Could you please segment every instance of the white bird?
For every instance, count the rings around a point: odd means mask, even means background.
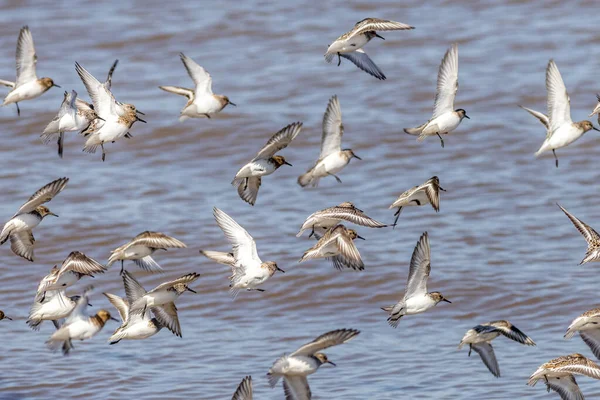
[[[289,125],[273,135],[266,144],[251,161],[242,167],[237,173],[231,184],[237,187],[239,196],[245,201],[252,205],[255,204],[260,186],[262,177],[271,174],[283,165],[290,165],[283,156],[274,155],[279,151],[287,147],[298,134],[302,127],[302,122],[297,122]]]
[[[284,272],[274,261],[269,261],[263,262],[258,255],[255,241],[249,233],[227,214],[216,207],[212,210],[217,223],[233,247],[233,253],[200,250],[201,254],[219,263],[230,266],[232,270],[232,274],[230,278],[230,292],[235,299],[240,290],[252,291],[252,290],[264,292],[259,286],[261,285],[277,271]]]
[[[28,27],[24,26],[20,31],[16,51],[16,82],[0,80],[0,84],[12,88],[3,101],[2,106],[15,103],[17,108],[18,114],[20,116],[19,102],[36,98],[40,96],[52,87],[61,87],[53,83],[53,79],[46,77],[38,78],[36,74],[36,68],[37,58],[31,33]]]
[[[330,228],[322,237],[317,232],[313,233],[318,240],[316,244],[305,252],[299,262],[311,259],[322,258],[330,259],[336,269],[341,270],[345,268],[350,268],[356,270],[364,270],[364,265],[359,252],[354,243],[354,239],[365,239],[359,236],[355,230],[346,228],[344,225],[337,225]]]
[[[4,226],[0,234],[0,245],[3,244],[10,238],[12,251],[17,255],[22,257],[30,261],[34,262],[34,244],[35,240],[32,231],[46,216],[50,215],[59,217],[46,207],[41,205],[50,201],[65,188],[69,178],[60,178],[42,187],[31,196],[28,200]]]
[[[500,377],[500,370],[491,342],[495,338],[502,335],[519,343],[531,346],[537,345],[531,339],[508,321],[504,320],[499,320],[478,325],[466,332],[457,349],[461,349],[465,344],[469,344],[469,357],[472,350],[477,352],[488,369],[495,377]]]
[[[76,70],[81,79],[84,84],[89,95],[92,100],[93,107],[97,114],[104,122],[100,125],[96,127],[96,130],[87,134],[87,139],[83,151],[94,154],[99,144],[102,150],[102,161],[105,161],[105,154],[104,144],[112,142],[129,135],[129,130],[135,121],[146,122],[137,115],[140,114],[145,115],[136,109],[134,105],[125,103],[120,103],[116,101],[110,89],[110,81],[106,82],[102,84],[84,68],[75,62]]]
[[[572,321],[564,337],[568,339],[572,338],[578,331],[582,339],[589,347],[596,358],[600,359],[600,308],[595,308],[585,312]]]
[[[561,206],[557,204],[570,220],[576,228],[584,237],[588,245],[588,248],[585,255],[583,259],[580,263],[580,265],[589,262],[600,261],[600,236],[595,230],[573,215]]]
[[[195,90],[174,86],[159,86],[160,89],[172,93],[184,96],[189,99],[181,112],[179,120],[182,122],[189,118],[210,118],[221,111],[228,105],[236,106],[236,104],[232,103],[227,96],[213,94],[212,87],[212,78],[207,71],[193,60],[180,52],[180,57],[190,77],[194,82],[195,86]]]
[[[395,214],[395,220],[393,224],[394,228],[396,225],[403,207],[410,206],[421,206],[431,204],[433,208],[436,212],[439,212],[440,204],[440,191],[446,191],[439,185],[439,180],[437,176],[434,176],[422,184],[409,189],[404,192],[390,205],[389,209],[398,208]]]
[[[232,400],[253,400],[253,395],[252,380],[251,376],[246,376],[241,382],[238,386],[237,389],[232,398]]]
[[[325,55],[325,59],[329,64],[337,54],[339,67],[342,57],[349,60],[353,63],[360,69],[381,80],[387,79],[383,73],[362,49],[369,41],[375,37],[385,40],[375,31],[409,30],[415,28],[399,22],[375,18],[365,18],[355,24],[353,29],[339,37],[329,46]]]
[[[124,339],[133,340],[139,340],[148,338],[159,332],[163,327],[157,318],[151,318],[148,310],[143,314],[129,314],[129,306],[136,300],[144,295],[146,291],[141,285],[128,271],[124,271],[123,278],[126,295],[126,300],[120,297],[109,293],[103,293],[117,310],[121,318],[122,323],[115,331],[109,339],[110,345],[115,344]]]
[[[452,303],[439,292],[427,293],[427,281],[429,277],[431,269],[430,254],[430,246],[427,231],[420,238],[414,250],[411,258],[409,274],[403,299],[396,304],[381,308],[390,314],[388,320],[389,324],[396,328],[402,316],[422,313],[435,306],[442,301]]]
[[[330,100],[323,118],[323,129],[321,143],[321,150],[320,155],[314,166],[298,178],[298,184],[303,187],[310,185],[315,188],[318,184],[320,179],[329,176],[333,176],[340,183],[342,182],[340,178],[335,175],[339,172],[354,158],[361,160],[351,149],[341,149],[341,141],[344,130],[340,105],[337,96],[334,95]]]
[[[273,365],[269,370],[267,375],[271,388],[275,387],[279,379],[283,376],[283,384],[286,400],[310,400],[312,396],[310,388],[307,380],[307,376],[316,372],[323,364],[328,363],[334,366],[337,365],[330,361],[325,354],[320,351],[330,347],[345,343],[352,339],[361,332],[354,329],[340,329],[328,332],[318,337],[311,342],[304,345],[294,352],[289,355],[284,355],[275,361]]]
[[[454,103],[458,89],[458,48],[457,44],[453,44],[447,51],[442,60],[438,73],[436,96],[435,97],[433,114],[430,120],[423,124],[415,128],[405,128],[404,130],[407,134],[418,135],[418,141],[423,141],[426,137],[436,135],[440,138],[441,146],[444,147],[444,141],[440,135],[447,134],[455,130],[464,118],[471,119],[466,114],[465,110],[461,108],[454,110]]]
[[[196,273],[189,273],[175,280],[163,283],[150,291],[145,293],[130,304],[130,308],[129,313],[130,317],[136,313],[143,316],[149,306],[160,323],[180,338],[182,335],[175,302],[184,291],[189,291],[193,293],[198,293],[187,286],[201,276]]]
[[[546,138],[539,150],[535,154],[536,157],[545,152],[552,150],[555,158],[555,164],[558,168],[558,159],[555,150],[567,146],[577,140],[586,132],[592,129],[599,131],[591,122],[586,120],[574,123],[571,118],[570,105],[570,99],[561,75],[555,62],[551,59],[548,64],[546,71],[547,109],[548,116],[538,112],[522,106],[521,107],[537,118],[545,127],[547,131]]]
[[[65,294],[65,290],[55,290],[51,291],[47,291],[42,301],[40,302],[37,297],[37,295],[30,309],[28,320],[26,321],[30,328],[37,331],[43,321],[47,320],[52,321],[57,329],[59,320],[67,317],[75,307],[80,296],[68,296]]]

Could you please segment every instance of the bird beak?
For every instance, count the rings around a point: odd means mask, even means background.
[[[333,362],[328,360],[327,363],[328,363],[334,366],[335,368],[336,364]]]
[[[364,240],[367,240],[365,238],[358,235],[357,236],[356,238]]]
[[[98,116],[95,118],[106,122],[107,121],[103,118]]]
[[[464,117],[465,118],[470,119],[470,117],[469,116],[465,114]]]
[[[353,154],[353,157],[357,159],[361,160],[363,159],[355,154]]]
[[[593,130],[600,131],[600,129],[596,128],[597,127],[592,127]]]
[[[87,304],[89,307],[93,307],[93,305],[89,303]]]
[[[112,317],[109,319],[117,322],[119,322],[116,318]]]
[[[452,302],[445,298],[444,298],[441,300],[448,303],[452,303]]]
[[[285,273],[285,271],[278,267],[276,267],[276,270],[281,272],[284,273]]]
[[[290,166],[294,166],[292,164],[286,161],[284,161],[284,164]]]
[[[9,320],[13,320],[13,319],[5,315],[4,318]]]
[[[51,86],[61,88],[61,86],[54,84]]]
[[[141,122],[146,123],[146,121],[140,118],[136,115],[136,120]],[[142,115],[144,115],[143,113]]]
[[[191,292],[195,294],[197,294],[197,292],[188,287],[187,286],[186,290]]]
[[[52,212],[49,212],[48,215],[55,216],[56,217],[60,217],[58,215]]]
[[[385,38],[384,38],[378,34],[376,33],[375,32],[375,37],[377,37],[383,40],[385,40]]]
[[[136,110],[136,112],[137,114],[146,115],[146,114],[138,110]]]
[[[230,101],[228,101],[228,104],[234,106],[238,106],[236,104]]]

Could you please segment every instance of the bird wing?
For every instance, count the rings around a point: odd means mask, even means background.
[[[415,295],[426,294],[427,292],[427,281],[429,277],[431,268],[430,261],[430,246],[427,231],[420,238],[413,252],[411,259],[408,279],[405,292],[405,300]]]
[[[342,203],[342,204],[317,212],[308,217],[305,223],[302,227],[302,230],[311,228],[313,226],[307,224],[314,216],[318,219],[327,219],[344,220],[355,224],[372,228],[380,228],[388,226],[380,222],[369,217],[361,210],[357,208],[351,203]]]
[[[427,196],[433,208],[437,211],[439,211],[440,203],[440,191],[439,180],[437,176],[435,176],[430,179],[423,185]]]
[[[104,84],[107,89],[110,90],[112,85],[112,76],[118,64],[118,61],[120,60],[116,59],[109,70],[108,75],[107,73],[107,78]]]
[[[253,400],[253,395],[252,380],[251,376],[246,376],[241,382],[238,387],[231,400]]]
[[[31,230],[21,231],[10,235],[11,246],[11,250],[17,255],[26,259],[33,262],[34,252],[34,244],[35,240]]]
[[[340,329],[338,330],[330,331],[318,337],[312,341],[302,346],[289,356],[311,356],[320,351],[327,348],[345,343],[358,335],[360,331],[353,329]]]
[[[482,360],[491,373],[496,377],[500,377],[500,371],[499,367],[493,348],[491,344],[487,342],[479,342],[481,343],[472,344],[471,348],[479,354]]]
[[[31,81],[37,80],[36,69],[37,57],[34,46],[32,35],[28,27],[24,26],[20,31],[20,32],[17,44],[16,55],[16,74],[17,72],[15,87],[18,87]]]
[[[70,324],[76,321],[76,320],[88,318],[85,313],[86,308],[88,307],[89,301],[89,295],[93,288],[92,286],[87,286],[84,290],[83,294],[78,299],[75,306],[69,315],[66,319],[64,325]]]
[[[251,161],[255,161],[259,159],[269,159],[279,151],[287,147],[296,136],[297,136],[301,129],[303,124],[300,122],[295,122],[285,127],[273,135],[264,146]]]
[[[211,95],[213,94],[212,87],[212,79],[210,75],[204,68],[199,65],[193,60],[182,53],[180,53],[180,57],[190,77],[195,83],[195,88],[194,92],[196,97],[199,98],[203,96]]]
[[[553,59],[551,59],[548,64],[546,72],[547,105],[547,112],[550,125],[549,134],[552,134],[560,126],[567,123],[572,123],[570,112],[570,99],[561,75]]]
[[[333,242],[337,242],[337,234],[344,229],[343,225],[336,225],[326,231],[322,237],[317,233],[315,237],[318,239],[317,243],[312,247],[306,251],[300,261],[305,261],[303,260],[310,259],[319,258],[321,249],[325,248]]]
[[[600,242],[600,235],[591,227],[580,220],[558,204],[557,204],[570,220],[577,229],[584,237],[588,244]]]
[[[107,297],[111,304],[116,308],[120,315],[122,322],[124,323],[128,321],[129,313],[129,305],[127,301],[120,297],[109,293],[104,292],[103,294]]]
[[[340,104],[337,96],[335,94],[329,101],[323,118],[322,129],[321,147],[319,159],[323,159],[329,155],[341,151],[341,140],[344,132],[344,128],[342,122],[342,116]]]
[[[520,105],[519,107],[520,107],[528,112],[535,117],[548,129],[550,128],[550,122],[548,118],[545,114],[542,113],[528,108]]]
[[[344,53],[339,53],[340,57],[347,59],[357,66],[360,69],[380,80],[385,80],[386,76],[362,49],[357,50],[352,52]]]
[[[361,258],[359,253],[358,255],[358,259],[355,257],[348,257],[343,253],[339,254],[329,258],[334,266],[337,270],[342,270],[346,268],[350,268],[356,270],[364,270],[364,264]],[[315,231],[313,234],[318,241],[321,237],[321,235]]]
[[[364,268],[364,264],[362,260],[359,252],[352,239],[348,235],[344,234],[338,234],[336,239],[341,258],[339,260],[345,265],[350,267],[354,269],[363,270]]]
[[[289,376],[285,375],[283,379],[283,385],[285,400],[312,400],[312,394],[306,376]]]
[[[23,204],[14,216],[21,214],[28,213],[35,210],[39,206],[51,200],[64,189],[69,179],[70,178],[60,178],[56,180],[49,183],[38,190],[31,196],[25,204]]]
[[[68,271],[72,271],[87,275],[92,275],[98,273],[102,273],[106,271],[105,267],[96,261],[82,253],[77,251],[72,251],[69,255],[64,261],[57,275],[56,280],[63,274]]]
[[[574,364],[571,363],[556,367],[553,368],[553,371],[560,372],[568,372],[568,373],[584,375],[596,379],[600,379],[600,367],[592,361],[586,358],[582,359],[580,363]]]
[[[92,101],[95,110],[98,116],[106,120],[109,116],[117,114],[117,106],[116,101],[113,95],[106,85],[101,83],[91,74],[84,68],[76,62],[75,64],[76,70],[82,81]]]
[[[404,30],[409,30],[415,28],[411,26],[400,22],[375,18],[366,18],[356,23],[354,28],[349,37],[365,33],[371,31],[381,31]]]
[[[508,338],[513,340],[519,343],[534,346],[535,344],[532,339],[525,334],[516,327],[507,321],[490,322],[490,326],[493,326],[497,332]]]
[[[159,88],[167,92],[184,96],[190,100],[194,99],[194,91],[190,89],[185,88],[176,86],[159,86]]]
[[[146,294],[146,290],[142,286],[135,278],[133,275],[126,270],[124,270],[122,275],[126,296],[128,304],[133,304],[137,300],[142,297]]]
[[[440,116],[445,113],[454,111],[454,102],[458,87],[458,47],[456,43],[448,49],[443,58],[438,73],[437,87],[434,105],[432,120]]]
[[[573,375],[569,375],[564,377],[547,377],[546,384],[548,388],[553,390],[557,392],[560,396],[562,400],[584,400],[584,397]]]
[[[248,180],[247,181],[243,181],[238,185],[237,190],[239,195],[241,199],[245,201],[251,205],[254,205],[257,199],[258,193],[262,182],[262,178],[260,176],[258,177],[243,178]]]
[[[241,261],[244,265],[247,260],[255,260],[261,262],[257,252],[255,241],[249,233],[227,214],[221,210],[215,207],[213,210],[213,214],[217,223],[231,244],[233,249],[234,257],[236,261]]]
[[[146,231],[139,234],[129,243],[127,247],[138,246],[144,246],[155,249],[178,248],[186,248],[187,246],[182,242],[174,238],[159,232]]]
[[[151,291],[149,293],[155,292],[163,289],[167,289],[172,287],[178,284],[186,284],[186,285],[193,282],[198,279],[200,275],[196,273],[191,273],[183,276],[172,281],[166,282],[161,284],[155,288]]]
[[[580,335],[582,339],[588,346],[596,357],[600,359],[600,329],[591,329],[579,331]]]
[[[177,313],[177,309],[174,303],[170,302],[161,306],[152,307],[151,309],[160,324],[168,329],[177,336],[182,337],[181,329]]]

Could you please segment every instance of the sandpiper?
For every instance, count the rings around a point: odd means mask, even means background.
[[[11,320],[13,319],[9,317],[2,311],[0,311],[0,320],[7,319],[7,320]]]
[[[84,340],[89,339],[96,335],[104,326],[109,319],[117,321],[107,310],[100,310],[93,316],[88,316],[85,312],[89,301],[88,296],[93,287],[87,287],[83,294],[78,300],[76,305],[63,324],[54,332],[46,343],[51,350],[56,350],[62,346],[63,355],[67,355],[73,347],[72,340]]]
[[[558,167],[558,159],[555,150],[567,146],[577,140],[586,132],[592,129],[599,131],[591,122],[586,120],[574,123],[571,118],[570,105],[570,99],[565,85],[561,75],[555,62],[551,59],[548,64],[546,71],[547,109],[548,116],[538,112],[522,106],[520,106],[538,119],[545,127],[547,131],[546,138],[539,150],[535,154],[536,157],[545,152],[550,150],[554,153],[556,167]]]
[[[485,365],[494,376],[500,377],[500,371],[491,341],[500,335],[502,335],[519,343],[531,346],[537,345],[531,339],[508,321],[504,320],[499,320],[478,325],[468,330],[462,339],[458,347],[460,350],[465,344],[469,344],[469,357],[472,350],[476,351],[480,356]]]
[[[176,307],[175,302],[184,291],[196,292],[188,287],[188,285],[198,279],[200,275],[196,273],[189,273],[175,280],[163,283],[150,291],[146,292],[131,303],[129,312],[130,318],[135,312],[142,316],[146,313],[146,310],[149,306],[159,322],[177,336],[182,337],[181,330]],[[124,278],[126,293],[128,292],[129,283]]]
[[[440,191],[446,191],[439,185],[439,180],[437,176],[434,176],[422,184],[414,187],[404,192],[390,205],[389,209],[398,208],[398,209],[394,215],[396,217],[393,224],[394,228],[396,225],[403,207],[410,206],[421,206],[431,204],[433,208],[436,212],[439,212],[440,202]]]
[[[65,294],[65,290],[54,290],[52,291],[47,291],[42,302],[38,300],[37,295],[30,309],[28,320],[26,321],[30,328],[37,331],[44,320],[52,321],[58,330],[58,320],[68,317],[68,316],[75,307],[80,296],[68,296]]]
[[[559,357],[541,365],[533,374],[529,379],[527,384],[534,387],[538,380],[543,379],[547,386],[548,393],[551,389],[559,393],[563,400],[583,400],[584,398],[573,375],[576,374],[587,376],[596,379],[600,379],[600,366],[578,353]]]
[[[460,108],[455,110],[454,103],[458,87],[458,44],[453,44],[446,52],[439,67],[436,93],[434,104],[433,116],[426,123],[414,128],[404,128],[405,133],[412,135],[418,135],[418,141],[422,141],[429,136],[437,135],[440,139],[442,148],[444,147],[444,141],[441,135],[450,133],[456,129],[464,118],[471,119],[466,114],[465,110]]]
[[[87,133],[87,139],[83,151],[91,153],[95,153],[98,145],[102,148],[102,161],[104,161],[106,155],[103,144],[113,142],[130,134],[129,131],[135,121],[146,122],[137,115],[140,114],[145,115],[136,109],[134,105],[130,104],[117,102],[112,94],[110,90],[110,81],[106,82],[102,84],[84,68],[75,62],[76,70],[93,102],[93,107],[99,117],[103,119],[103,123],[98,125],[95,131]]]
[[[585,255],[583,259],[580,263],[580,265],[588,262],[595,261],[600,261],[600,235],[592,228],[580,220],[570,213],[559,204],[557,204],[570,220],[579,232],[583,235],[585,239],[588,244],[588,248]]]
[[[323,364],[328,363],[336,367],[336,364],[329,360],[325,354],[320,351],[330,347],[345,343],[357,336],[361,332],[354,329],[341,329],[328,332],[318,337],[311,342],[304,345],[289,355],[284,355],[276,360],[269,370],[267,375],[271,388],[275,387],[279,379],[283,376],[283,385],[286,399],[311,399],[311,391],[307,380],[307,376],[316,372]]]
[[[343,202],[341,204],[318,211],[310,215],[305,221],[296,236],[300,237],[305,230],[311,229],[310,238],[315,232],[315,230],[323,235],[327,230],[343,221],[347,221],[355,224],[372,228],[380,228],[388,226],[369,217],[361,210],[356,207],[350,202]]]
[[[261,285],[277,271],[284,272],[274,261],[269,261],[263,262],[258,255],[255,241],[249,233],[227,214],[216,207],[212,210],[217,223],[233,247],[233,253],[200,250],[201,254],[219,263],[230,266],[232,271],[230,278],[230,292],[235,299],[240,290],[255,291],[265,292],[264,290],[257,287]]]
[[[255,204],[262,177],[271,174],[283,165],[290,165],[283,156],[274,155],[279,151],[287,147],[292,140],[297,136],[302,127],[302,122],[297,122],[289,125],[273,135],[266,144],[251,161],[241,168],[237,173],[231,184],[237,187],[239,196],[245,201],[252,205]]]
[[[321,142],[321,151],[319,157],[314,166],[298,178],[298,184],[303,187],[310,185],[315,188],[318,184],[320,179],[329,176],[333,176],[340,183],[342,182],[340,178],[335,175],[339,172],[354,158],[361,160],[351,149],[341,149],[341,141],[344,130],[340,105],[337,96],[334,95],[330,100],[323,118],[323,130]]]
[[[572,338],[577,331],[582,339],[590,348],[596,358],[600,359],[600,308],[595,308],[587,311],[573,320],[569,326],[564,338],[568,339]]]
[[[124,339],[133,340],[139,340],[148,338],[156,334],[162,329],[162,325],[157,318],[151,318],[148,310],[143,314],[129,314],[129,308],[132,303],[146,293],[145,289],[139,283],[128,271],[124,271],[123,278],[126,291],[126,300],[120,297],[109,293],[103,293],[117,310],[121,318],[122,323],[115,331],[109,339],[110,345],[115,344]]]
[[[146,271],[153,272],[165,272],[154,260],[151,255],[158,249],[166,250],[169,248],[184,248],[188,247],[183,242],[159,232],[146,231],[139,234],[129,242],[112,251],[108,261],[107,268],[117,261],[121,261],[121,275],[123,272],[124,260],[131,260],[140,268]]]
[[[399,22],[375,18],[365,18],[355,24],[353,29],[339,37],[329,46],[325,55],[325,59],[329,64],[337,54],[338,58],[338,67],[341,62],[341,57],[348,59],[360,69],[381,80],[385,80],[386,76],[383,73],[362,49],[369,41],[375,37],[383,40],[385,39],[376,32],[379,31],[406,30],[415,29],[412,26]]]
[[[403,299],[396,304],[381,308],[385,311],[389,313],[388,322],[392,327],[397,327],[402,316],[422,313],[435,306],[442,301],[452,303],[439,292],[427,292],[427,281],[429,277],[431,268],[430,259],[430,246],[427,231],[420,238],[414,250],[411,258],[409,274]]]
[[[238,386],[231,400],[253,400],[253,393],[252,380],[251,376],[246,376],[241,382]]]
[[[19,102],[36,98],[43,94],[52,87],[61,87],[54,83],[52,79],[47,77],[38,78],[36,74],[36,68],[37,58],[31,33],[28,27],[24,26],[20,31],[17,44],[16,57],[16,82],[0,80],[0,84],[12,88],[3,101],[2,106],[15,103],[19,117],[20,114]]]
[[[48,202],[64,189],[69,179],[70,178],[60,178],[42,187],[31,196],[28,200],[4,226],[0,234],[0,245],[4,243],[10,238],[12,251],[17,255],[22,257],[30,261],[34,262],[34,244],[35,240],[32,231],[45,217],[49,215],[59,217],[42,204]]]
[[[359,236],[355,230],[346,228],[344,225],[337,225],[330,228],[322,237],[315,231],[315,235],[318,239],[317,243],[311,248],[307,250],[299,261],[302,262],[309,259],[322,258],[330,258],[335,268],[339,270],[346,268],[350,268],[356,270],[364,270],[364,264],[354,242],[356,238],[364,240],[364,238]]]
[[[184,96],[189,100],[181,111],[179,119],[182,122],[189,118],[210,118],[221,111],[228,105],[236,106],[236,104],[232,103],[227,96],[213,94],[212,87],[212,78],[207,71],[193,60],[180,52],[180,57],[190,77],[194,82],[195,86],[194,90],[181,87],[173,86],[159,86],[160,89],[172,93]]]

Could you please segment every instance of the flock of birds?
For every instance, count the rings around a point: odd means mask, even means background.
[[[147,339],[165,328],[178,336],[182,335],[176,304],[179,297],[187,291],[195,293],[191,286],[201,275],[192,272],[147,291],[125,267],[125,261],[130,261],[146,272],[163,272],[152,256],[158,250],[187,247],[179,240],[159,232],[145,231],[112,252],[106,266],[78,251],[70,253],[60,267],[56,266],[40,281],[27,322],[32,329],[39,330],[43,321],[52,321],[56,329],[46,343],[52,349],[61,349],[66,356],[73,348],[73,341],[90,339],[102,330],[108,320],[116,320],[106,309],[91,315],[87,313],[92,286],[87,286],[76,296],[67,295],[66,290],[83,278],[106,272],[111,265],[120,261],[125,298],[109,293],[103,293],[120,314],[121,323],[109,339],[110,345],[124,340]],[[136,121],[145,122],[134,105],[117,101],[111,93],[111,79],[117,64],[115,60],[103,84],[76,62],[75,67],[91,99],[91,103],[79,98],[76,91],[66,92],[58,114],[46,127],[40,137],[44,143],[57,142],[59,156],[63,157],[65,132],[78,132],[86,138],[83,151],[94,153],[100,145],[103,162],[106,156],[105,145],[133,135],[129,132]],[[372,219],[349,201],[314,213],[305,220],[297,236],[309,231],[316,241],[298,261],[327,258],[336,269],[364,270],[364,264],[354,240],[362,238],[355,229],[346,228],[345,222],[374,229],[391,226]],[[232,247],[230,251],[200,250],[201,255],[231,268],[230,290],[234,299],[242,291],[264,291],[260,286],[277,272],[285,272],[273,261],[261,261],[254,238],[229,215],[215,207],[214,218]],[[339,329],[325,333],[291,353],[277,359],[267,373],[272,388],[282,377],[285,399],[305,400],[312,397],[307,378],[325,364],[335,365],[322,351],[355,338],[360,332],[354,329]],[[541,121],[547,131],[546,139],[536,155],[552,150],[558,167],[556,150],[570,144],[594,127],[590,121],[572,122],[570,115],[570,99],[555,61],[550,60],[546,71],[547,115],[522,107]],[[443,148],[445,135],[455,130],[467,115],[464,109],[454,109],[454,102],[458,87],[458,46],[453,43],[443,57],[439,70],[432,118],[418,127],[405,129],[406,134],[417,135],[419,141],[437,135]],[[422,313],[442,302],[452,303],[439,292],[428,292],[427,282],[431,271],[431,250],[429,237],[426,231],[418,241],[412,255],[404,294],[396,304],[384,307],[390,326],[397,327],[402,316]],[[35,241],[32,231],[47,216],[57,216],[45,205],[66,188],[69,178],[61,178],[48,183],[33,194],[5,224],[0,234],[0,245],[10,240],[12,252],[33,262]],[[321,147],[318,159],[298,180],[300,187],[317,186],[321,179],[331,176],[340,182],[339,174],[353,158],[362,159],[350,149],[342,149],[341,140],[344,132],[340,102],[336,95],[328,103],[323,119]],[[252,205],[256,203],[263,176],[271,175],[281,166],[290,164],[278,153],[289,145],[302,130],[302,122],[295,122],[275,133],[255,156],[237,172],[232,182],[242,200]],[[362,48],[374,38],[384,39],[378,32],[414,29],[404,23],[367,17],[332,43],[325,54],[326,61],[346,59],[377,79],[387,78]],[[534,386],[540,379],[565,400],[584,399],[575,379],[576,374],[600,379],[600,366],[580,353],[555,358],[542,365],[531,375],[528,384]],[[22,27],[17,43],[16,62],[17,77],[15,82],[0,80],[0,84],[11,88],[2,105],[15,104],[20,115],[19,103],[36,98],[56,85],[51,78],[38,78],[36,72],[37,58],[30,29]],[[180,121],[190,118],[210,118],[232,103],[227,96],[213,94],[211,75],[191,58],[181,54],[181,59],[196,87],[159,86],[162,90],[187,97],[188,101],[180,113]],[[500,370],[491,342],[500,335],[527,346],[535,346],[534,341],[507,320],[478,324],[466,332],[459,345],[479,354],[487,369],[496,377],[500,377]],[[430,205],[439,212],[441,187],[437,176],[429,180],[402,193],[389,207],[395,211],[395,226],[403,207]],[[564,338],[571,338],[578,332],[596,358],[600,358],[600,308],[585,312],[571,323]],[[600,261],[600,234],[559,206],[588,242],[588,250],[582,262]],[[232,399],[252,399],[252,379],[249,375],[240,384]],[[600,101],[589,116],[600,114]],[[0,319],[11,319],[0,310]]]

